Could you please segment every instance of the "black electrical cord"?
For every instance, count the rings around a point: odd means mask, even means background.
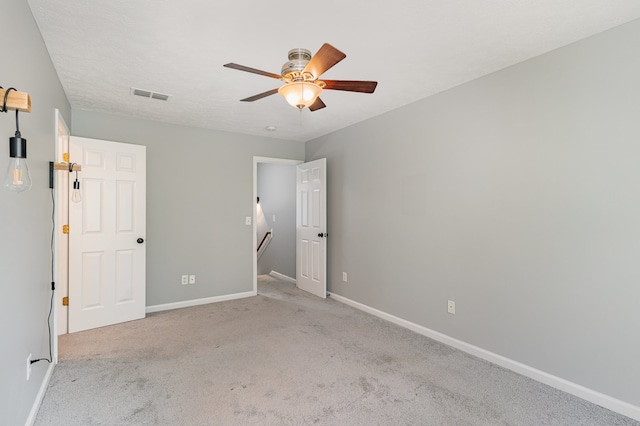
[[[50,309],[49,311],[47,324],[48,324],[49,346],[49,358],[43,358],[32,360],[29,362],[32,364],[41,361],[47,361],[48,363],[52,363],[52,341],[51,336],[52,338],[51,327],[51,317],[55,292],[52,290],[51,298],[50,303]]]
[[[51,318],[53,307],[55,291],[54,272],[54,247],[55,225],[55,195],[53,187],[51,190],[52,208],[52,213],[51,218],[52,224],[52,228],[50,244],[51,258],[51,293],[50,308],[47,321],[48,326],[49,342],[49,358],[42,358],[29,361],[32,364],[36,362],[43,361],[47,361],[48,363],[52,363],[52,341],[51,322]]]

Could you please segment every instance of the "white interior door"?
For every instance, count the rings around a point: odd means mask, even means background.
[[[142,318],[145,316],[145,277],[146,157],[146,147],[71,136],[70,141],[70,161],[82,165],[82,171],[78,174],[82,198],[79,203],[69,202],[69,332],[75,332]],[[75,176],[74,172],[69,178],[70,194]]]
[[[326,217],[326,159],[321,159],[298,165],[297,170],[296,243],[296,278],[298,287],[319,297],[326,298],[326,241],[327,236]]]

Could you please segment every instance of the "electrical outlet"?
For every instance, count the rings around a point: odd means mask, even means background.
[[[196,276],[194,275],[189,275],[189,284],[195,284],[196,282]]]
[[[348,281],[347,272],[343,272],[343,279],[342,277],[343,282],[347,282]]]
[[[32,354],[28,354],[30,355],[27,358],[27,366],[26,379],[27,381],[30,380],[31,372],[31,365]]]
[[[189,282],[189,276],[187,275],[182,275],[181,280],[181,284],[183,285],[187,285]]]
[[[455,302],[451,300],[448,300],[448,306],[447,310],[449,314],[455,314]]]
[[[252,218],[247,216],[246,218],[245,216],[245,225],[251,225],[252,222]]]
[[[273,220],[271,221],[276,222],[276,216],[274,213],[273,218]]]

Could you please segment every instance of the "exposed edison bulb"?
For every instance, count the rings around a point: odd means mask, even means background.
[[[20,192],[30,189],[32,185],[31,179],[26,158],[15,157],[11,157],[5,180],[5,187],[10,190]]]
[[[80,186],[80,182],[76,179],[73,184],[73,189],[71,199],[71,201],[75,203],[79,203],[82,201],[81,197]]]
[[[32,184],[27,161],[27,140],[22,138],[19,130],[18,111],[16,108],[16,129],[15,136],[9,138],[9,148],[10,160],[5,179],[5,188],[12,191],[19,192],[25,191],[31,188]],[[6,94],[15,89],[9,88],[5,94],[5,104],[6,102]]]

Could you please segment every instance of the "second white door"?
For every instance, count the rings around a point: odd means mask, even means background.
[[[326,298],[326,248],[327,238],[326,213],[326,159],[321,159],[297,165],[297,182],[296,186],[297,194],[296,221],[296,279],[298,287],[319,297]]]

